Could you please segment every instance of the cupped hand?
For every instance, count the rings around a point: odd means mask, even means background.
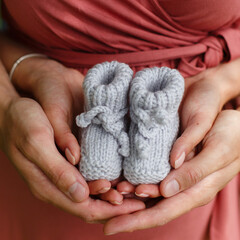
[[[230,73],[234,72],[239,65],[239,59],[234,62],[220,65],[214,68],[211,68],[195,76],[185,79],[186,87],[184,98],[180,107],[180,111],[179,111],[181,123],[180,136],[173,145],[170,157],[171,166],[176,169],[180,167],[184,161],[191,160],[199,149],[199,144],[211,128],[218,114],[226,102],[240,93],[234,78]],[[127,192],[129,189],[138,195],[146,197],[156,197],[160,196],[159,185],[142,184],[135,187],[127,182],[119,183],[117,188],[121,192]],[[172,190],[171,188],[165,189],[161,188],[165,196],[169,196]]]
[[[116,206],[101,200],[90,199],[87,185],[77,169],[60,154],[55,144],[54,137],[54,131],[47,117],[39,104],[32,99],[19,97],[13,99],[5,109],[4,116],[1,122],[1,147],[28,185],[32,193],[40,200],[51,203],[56,206],[82,218],[84,221],[92,222],[101,221],[117,215],[129,213],[144,208],[144,204],[135,200],[124,200],[122,206]]]
[[[240,112],[236,110],[225,110],[220,113],[211,129],[204,138],[202,151],[190,161],[185,162],[181,168],[172,171],[162,183],[160,187],[164,195],[164,188],[168,183],[172,182],[172,186],[176,186],[178,194],[160,201],[153,207],[131,214],[116,217],[108,221],[105,225],[104,231],[107,234],[144,229],[163,225],[189,211],[194,208],[204,205],[210,202],[221,189],[239,173],[240,169],[240,151],[239,147],[240,137]]]
[[[84,77],[79,71],[65,67],[56,61],[45,58],[32,58],[24,60],[24,62],[19,65],[14,74],[13,83],[19,90],[30,94],[39,102],[52,126],[54,133],[54,137],[56,144],[60,150],[73,165],[77,164],[80,160],[80,147],[75,136],[78,136],[78,130],[75,124],[75,117],[83,111],[84,99],[83,95],[82,84]],[[96,195],[100,195],[101,198],[115,204],[122,204],[123,196],[114,189],[111,189],[112,183],[103,179],[97,181],[89,182],[89,186],[90,194]]]

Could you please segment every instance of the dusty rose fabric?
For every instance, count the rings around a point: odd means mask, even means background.
[[[70,67],[78,69],[84,73],[94,64],[104,61],[117,60],[127,63],[136,71],[149,66],[167,66],[178,69],[185,76],[192,76],[210,67],[217,66],[220,62],[231,60],[240,57],[240,0],[187,0],[183,1],[175,0],[132,0],[113,0],[109,1],[103,0],[83,1],[67,0],[63,1],[49,0],[5,0],[3,11],[14,37],[39,51],[44,53]],[[196,240],[204,239],[207,232],[213,240],[228,240],[230,235],[233,240],[240,240],[239,201],[239,176],[235,177],[217,196],[212,202],[205,206],[194,210],[175,220],[165,226],[133,233],[128,233],[110,237],[105,237],[101,232],[101,226],[85,224],[80,220],[49,205],[43,203],[33,198],[25,185],[5,157],[1,154],[0,183],[1,190],[0,207],[0,231],[5,240],[20,239],[40,239],[84,239],[152,239],[170,240],[192,239]]]
[[[0,152],[1,165],[0,170],[0,187],[1,191],[0,206],[0,239],[7,240],[119,240],[123,239],[152,240],[180,240],[185,239],[203,240],[207,230],[211,215],[214,206],[215,200],[206,206],[196,209],[163,227],[139,231],[132,233],[124,233],[113,236],[104,236],[101,224],[87,224],[78,218],[62,211],[48,204],[43,203],[32,196],[25,183],[20,177],[7,158]]]
[[[29,0],[24,0],[20,2],[16,0],[5,1],[7,10],[5,15],[10,25],[14,30],[14,35],[22,39],[30,45],[71,67],[77,68],[83,71],[95,64],[107,60],[118,60],[129,64],[138,70],[142,67],[155,65],[159,66],[164,65],[178,68],[184,76],[194,75],[207,68],[215,66],[223,60],[223,51],[224,39],[226,43],[228,58],[233,59],[240,55],[240,50],[238,46],[240,41],[240,0],[205,0],[201,1],[195,0],[187,0],[183,2],[176,0],[165,1],[145,0],[126,0],[122,1],[118,0],[107,1],[101,0],[96,1],[72,0],[63,1],[47,0],[43,1]]]

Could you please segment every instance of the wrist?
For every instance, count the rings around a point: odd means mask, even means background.
[[[62,70],[63,72],[63,65],[53,60],[46,57],[36,57],[32,58],[28,58],[23,61],[16,69],[13,76],[12,81],[15,86],[20,90],[22,90],[26,92],[33,92],[38,80],[44,78],[42,77],[50,74],[50,73],[54,74],[57,70],[60,74]]]
[[[29,53],[31,54],[26,54],[17,59],[14,63],[9,73],[9,77],[11,82],[16,69],[19,65],[20,64],[25,60],[29,58],[40,57],[47,58],[47,56],[43,54],[35,53]]]
[[[204,79],[209,82],[213,84],[214,87],[216,87],[220,95],[221,99],[221,104],[222,106],[227,102],[240,94],[240,58],[231,62],[218,65],[217,67],[210,69],[206,71],[207,73]]]

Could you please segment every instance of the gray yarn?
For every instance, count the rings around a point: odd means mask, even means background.
[[[131,123],[129,132],[130,144],[130,156],[125,158],[123,163],[124,175],[127,180],[133,184],[154,184],[158,183],[166,177],[171,168],[169,161],[169,157],[170,151],[178,133],[179,123],[178,109],[184,92],[184,79],[177,70],[172,69],[165,67],[156,67],[152,68],[147,68],[137,73],[131,84],[130,95],[130,111]]]
[[[121,173],[123,157],[127,157],[129,154],[129,139],[126,131],[126,122],[124,121],[124,117],[128,111],[127,102],[127,96],[131,79],[133,73],[129,66],[123,63],[119,63],[116,61],[111,62],[106,62],[96,65],[91,69],[88,72],[84,80],[83,87],[85,98],[85,112],[76,117],[76,121],[77,125],[82,128],[81,149],[81,158],[79,170],[87,181],[102,179],[106,179],[110,181],[118,178]]]

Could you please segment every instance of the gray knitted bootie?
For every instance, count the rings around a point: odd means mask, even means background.
[[[82,128],[81,149],[80,171],[86,180],[88,181],[100,179],[106,179],[110,181],[118,178],[122,170],[122,160],[129,155],[129,139],[126,130],[126,122],[124,118],[128,110],[127,103],[127,97],[130,83],[133,73],[129,66],[123,63],[119,63],[116,61],[111,62],[106,62],[96,65],[89,70],[84,80],[83,87],[85,98],[85,112],[76,117],[76,121],[77,125]]]
[[[179,123],[178,109],[183,96],[184,88],[184,80],[178,71],[165,67],[160,68],[155,67],[153,68],[147,68],[137,73],[131,84],[130,91],[130,111],[131,123],[129,132],[130,144],[130,156],[124,159],[123,166],[125,178],[133,184],[154,184],[158,183],[166,177],[171,168],[169,160],[170,151],[178,133]]]

